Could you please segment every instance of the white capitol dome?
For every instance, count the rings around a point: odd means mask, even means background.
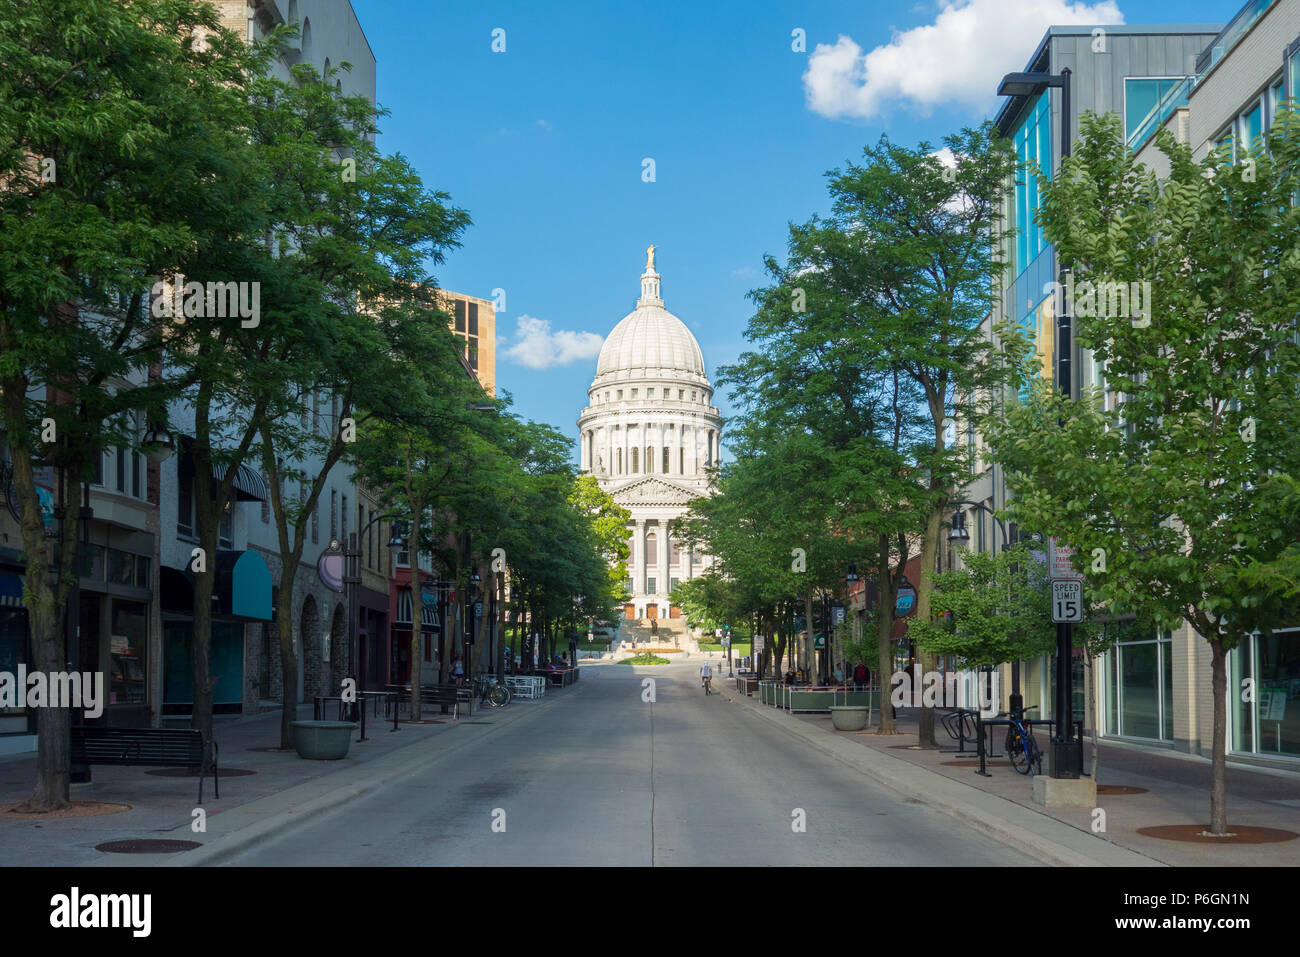
[[[704,380],[706,375],[703,355],[696,339],[685,324],[661,305],[641,305],[618,323],[605,340],[597,364],[597,377],[624,372],[652,375],[657,372],[678,372]]]
[[[710,494],[710,474],[719,459],[722,417],[712,402],[713,391],[698,342],[685,324],[665,308],[651,246],[641,281],[641,295],[634,310],[615,325],[601,348],[587,406],[579,415],[580,469],[594,476],[619,505],[629,510],[629,599],[624,610],[627,618],[677,618],[681,611],[671,604],[671,591],[678,582],[694,577],[710,566],[711,557],[680,547],[670,527],[698,496]]]
[[[697,341],[685,323],[666,309],[660,294],[660,275],[655,272],[652,255],[641,278],[642,294],[634,310],[621,320],[607,336],[599,355],[593,388],[615,380],[654,378],[688,381],[698,386],[708,387],[703,354]]]

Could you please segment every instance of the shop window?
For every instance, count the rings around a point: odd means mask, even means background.
[[[1105,667],[1107,688],[1106,707],[1106,733],[1129,737],[1168,740],[1172,738],[1172,633],[1164,632],[1159,638],[1152,638],[1149,633],[1138,629],[1131,623],[1115,626],[1122,629],[1120,641],[1106,654]]]
[[[1242,642],[1231,654],[1231,680],[1237,688],[1247,679],[1253,679],[1256,691],[1252,701],[1242,701],[1239,695],[1233,696],[1233,750],[1267,755],[1300,757],[1300,629],[1279,630],[1267,636],[1256,635]]]
[[[78,576],[85,580],[99,582],[105,581],[105,546],[82,542],[78,550]]]
[[[133,554],[116,549],[109,548],[107,552],[107,583],[112,584],[135,587],[137,579],[137,574],[135,558]]]
[[[110,653],[112,665],[109,704],[143,704],[146,700],[146,692],[147,610],[147,604],[114,599],[113,603]]]

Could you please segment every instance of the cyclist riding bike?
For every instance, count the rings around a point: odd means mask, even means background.
[[[706,659],[700,669],[700,674],[703,686],[706,692],[706,695],[711,694],[711,666]]]

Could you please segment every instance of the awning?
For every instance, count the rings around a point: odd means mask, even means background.
[[[237,467],[233,482],[235,501],[250,501],[269,502],[270,498],[267,484],[259,473],[242,464]],[[213,477],[218,483],[224,479],[228,466],[213,464]]]
[[[221,614],[246,619],[268,621],[272,619],[272,578],[269,569],[261,555],[254,550],[218,552],[216,564],[216,604]]]
[[[26,607],[23,598],[23,589],[24,581],[21,576],[11,575],[0,575],[0,607],[17,608]]]
[[[269,621],[272,617],[272,578],[268,567],[259,552],[250,551],[221,551],[216,555],[211,612],[215,615],[253,621]],[[163,611],[192,615],[194,602],[193,583],[194,573],[187,567],[183,570],[162,566],[160,570],[160,598]]]
[[[257,471],[241,463],[236,469],[233,481],[233,493],[236,501],[249,501],[270,502],[268,484]],[[180,439],[182,480],[186,471],[192,475],[194,466],[192,453],[193,439],[183,435]],[[212,479],[218,483],[224,480],[229,465],[212,463]]]
[[[412,623],[412,607],[411,596],[409,587],[404,587],[398,592],[397,612],[394,624],[398,627],[410,628]],[[436,609],[421,604],[421,632],[432,632],[440,630],[440,625]]]

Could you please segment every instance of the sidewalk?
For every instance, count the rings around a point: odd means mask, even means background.
[[[366,741],[358,743],[356,732],[346,758],[335,761],[303,760],[294,752],[272,751],[279,743],[280,711],[242,717],[216,717],[214,735],[219,747],[221,799],[214,798],[211,777],[205,779],[203,805],[197,805],[198,776],[172,776],[182,769],[94,766],[90,785],[73,785],[71,799],[75,802],[106,802],[130,805],[130,811],[91,817],[28,819],[12,814],[0,814],[0,866],[43,865],[62,866],[212,863],[293,820],[289,815],[309,815],[351,800],[398,776],[413,773],[449,753],[543,711],[580,690],[581,682],[566,688],[548,688],[544,697],[535,701],[515,698],[505,710],[478,709],[455,720],[430,708],[425,711],[426,725],[403,722],[394,734],[392,720],[367,714]],[[35,754],[29,753],[0,759],[0,805],[28,799],[35,779]],[[187,840],[205,844],[205,848],[163,855],[104,853],[94,847],[103,842],[135,839]],[[206,813],[206,833],[192,832],[193,810],[201,806]],[[312,719],[311,704],[298,706],[297,718]]]
[[[939,751],[916,749],[919,710],[899,708],[897,724],[901,734],[882,737],[870,729],[860,732],[834,732],[829,715],[792,715],[738,693],[732,682],[723,682],[723,694],[810,744],[888,785],[932,805],[1049,863],[1077,865],[1129,865],[1294,866],[1300,862],[1300,840],[1264,844],[1211,846],[1158,839],[1138,833],[1138,829],[1158,825],[1209,824],[1209,759],[1102,739],[1100,783],[1147,789],[1145,794],[1098,794],[1097,806],[1105,811],[1105,832],[1092,832],[1093,808],[1045,808],[1032,802],[1032,777],[1018,774],[1002,756],[988,761],[989,778],[977,775],[978,761],[970,742],[966,754],[954,753],[958,745],[936,724]],[[1262,826],[1300,832],[1300,774],[1230,764],[1227,776],[1229,824]],[[1085,771],[1092,768],[1092,747],[1085,738]]]

